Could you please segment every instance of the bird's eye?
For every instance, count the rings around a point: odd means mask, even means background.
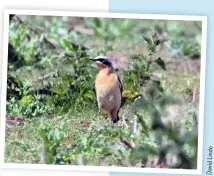
[[[105,60],[103,60],[102,63],[106,65],[109,65],[109,62]]]

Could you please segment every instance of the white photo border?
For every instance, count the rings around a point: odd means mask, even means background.
[[[0,113],[0,126],[0,164],[2,168],[9,169],[7,168],[16,169],[31,169],[56,170],[91,171],[123,172],[142,173],[149,173],[188,174],[197,174],[202,175],[203,146],[204,112],[205,83],[206,63],[206,55],[207,33],[207,16],[198,16],[176,15],[145,14],[118,13],[87,12],[56,11],[42,10],[23,10],[5,9],[4,12],[3,50],[2,69],[2,81],[1,86]],[[200,82],[199,116],[198,137],[198,148],[197,169],[192,170],[188,169],[173,169],[151,168],[145,168],[123,167],[114,167],[106,166],[108,167],[98,166],[88,166],[54,165],[30,164],[20,164],[4,163],[4,146],[5,142],[6,104],[6,90],[7,82],[8,48],[9,26],[9,14],[26,15],[53,16],[87,17],[110,18],[142,19],[161,20],[168,20],[191,21],[202,21],[201,61]]]

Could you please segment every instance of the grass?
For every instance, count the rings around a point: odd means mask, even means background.
[[[92,63],[88,63],[86,59],[102,54],[111,56],[114,64],[119,70],[118,74],[122,77],[124,85],[124,92],[128,92],[132,96],[141,93],[133,84],[140,84],[141,80],[128,79],[123,75],[129,71],[133,55],[140,54],[149,55],[148,45],[141,36],[142,33],[150,36],[150,28],[154,27],[164,31],[164,21],[148,20],[139,21],[127,20],[122,23],[118,20],[104,20],[84,19],[83,26],[94,30],[96,34],[90,35],[77,33],[69,29],[76,26],[67,18],[60,19],[52,17],[29,17],[22,17],[34,28],[38,24],[45,29],[39,35],[13,20],[10,27],[10,41],[16,49],[18,57],[24,64],[17,68],[17,61],[9,60],[9,66],[8,73],[18,79],[21,100],[14,95],[11,87],[8,88],[8,102],[12,109],[7,108],[7,115],[24,116],[24,123],[19,125],[7,125],[6,131],[5,162],[20,163],[43,163],[43,154],[42,156],[43,147],[42,143],[45,138],[49,150],[55,158],[49,157],[50,163],[61,164],[109,165],[143,167],[148,167],[147,160],[150,155],[158,157],[165,145],[158,140],[158,133],[166,137],[166,141],[171,140],[167,130],[163,133],[154,128],[154,123],[159,117],[157,111],[152,112],[146,105],[142,106],[135,112],[133,101],[127,101],[120,111],[120,122],[113,126],[103,113],[100,123],[98,121],[95,97],[92,91],[97,70]],[[184,128],[185,133],[192,132],[195,125],[193,120],[198,109],[198,98],[192,103],[194,89],[199,87],[200,69],[195,71],[190,69],[198,61],[192,60],[189,56],[177,55],[178,59],[173,59],[174,56],[165,45],[162,50],[153,55],[160,55],[166,66],[166,71],[162,70],[158,64],[149,70],[156,80],[159,80],[165,94],[182,100],[182,104],[167,106],[154,102],[154,107],[160,110],[164,123],[168,124],[176,122]],[[193,22],[178,22],[168,21],[168,36],[169,40],[191,39],[200,34]],[[37,89],[49,87],[53,92],[49,95],[38,95]],[[196,149],[192,141],[185,141],[188,154]],[[24,43],[20,38],[27,38],[22,31],[26,31],[32,39],[40,39],[36,42],[28,41]],[[55,40],[57,48],[52,48],[48,42],[42,39],[47,36]],[[85,51],[78,46],[68,43],[75,41],[84,43],[89,49]],[[133,148],[128,147],[118,138],[118,134],[133,144]],[[130,73],[135,75],[146,74],[142,66],[141,69],[135,69]],[[38,81],[38,79],[54,71],[57,76]],[[171,134],[176,139],[176,131],[178,127],[173,127]],[[171,148],[178,148],[172,141],[166,144],[174,146]],[[175,153],[182,159],[179,148]],[[64,33],[62,37],[58,32],[60,28]],[[33,117],[34,108],[38,111]],[[42,26],[41,19],[46,22]],[[194,164],[187,165],[191,169]],[[34,99],[29,101],[29,95]],[[15,98],[13,103],[10,97]],[[187,166],[175,166],[179,168]],[[183,59],[185,56],[188,63]],[[124,124],[123,118],[127,119]],[[182,117],[179,112],[183,112]],[[34,23],[30,22],[33,18]],[[154,114],[156,118],[152,119]],[[136,159],[139,155],[141,158]],[[28,52],[29,47],[31,52]]]
[[[64,146],[68,147],[72,145],[76,144],[77,139],[80,138],[81,134],[87,132],[87,127],[88,129],[87,123],[84,124],[83,122],[94,123],[95,120],[96,122],[97,115],[96,117],[97,111],[96,113],[94,109],[87,108],[89,109],[84,109],[81,113],[81,111],[76,112],[71,110],[71,111],[66,114],[62,116],[47,117],[39,118],[35,118],[30,120],[26,120],[24,124],[20,126],[17,126],[7,127],[6,134],[7,138],[6,139],[6,144],[5,148],[7,148],[11,150],[6,150],[6,158],[16,158],[16,160],[9,161],[11,160],[5,161],[7,162],[13,162],[17,163],[28,162],[26,163],[33,161],[31,160],[36,160],[36,158],[34,158],[30,155],[30,151],[27,156],[25,152],[18,147],[13,143],[14,139],[19,141],[23,141],[25,144],[30,146],[35,149],[37,149],[41,148],[41,140],[38,139],[39,133],[38,129],[39,129],[40,124],[44,121],[51,124],[53,128],[58,126],[60,120],[65,120],[67,128],[66,127],[64,135],[64,140],[61,145],[62,147]]]
[[[53,128],[58,126],[59,121],[64,120],[66,121],[66,129],[64,129],[64,138],[59,148],[68,148],[73,145],[77,144],[78,139],[80,139],[82,134],[87,133],[88,129],[91,124],[97,124],[98,121],[97,116],[97,108],[95,104],[90,107],[85,108],[82,110],[75,111],[72,107],[66,114],[60,113],[59,117],[56,114],[42,118],[25,119],[24,125],[7,127],[6,134],[6,143],[5,147],[6,149],[5,158],[6,158],[5,162],[24,163],[30,163],[38,161],[38,155],[32,157],[31,151],[27,152],[22,149],[18,146],[13,143],[14,140],[21,141],[26,145],[28,145],[33,149],[38,150],[36,154],[39,154],[41,150],[41,141],[42,140],[38,139],[39,134],[38,129],[40,124],[44,120],[48,123],[52,124]],[[194,86],[198,86],[199,74],[191,73],[174,72],[170,74],[166,78],[162,78],[162,82],[166,84],[163,86],[167,94],[180,96],[180,98],[182,94],[184,98],[188,95],[184,90],[188,88],[193,91]],[[101,118],[101,124],[108,125],[108,120],[104,113]],[[133,123],[133,117],[131,116],[127,118],[129,118],[129,123]],[[93,161],[97,161],[97,165],[99,162],[99,154],[98,158],[94,157]],[[115,164],[113,160],[107,159],[109,164]],[[187,123],[192,120],[191,119],[187,119]],[[122,114],[126,107],[123,107]],[[184,108],[183,111],[187,107],[182,107]]]

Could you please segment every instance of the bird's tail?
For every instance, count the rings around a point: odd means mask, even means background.
[[[117,123],[119,120],[119,116],[118,115],[119,109],[117,113],[112,113],[110,116],[111,119],[113,123]]]
[[[113,123],[117,123],[119,121],[119,117],[117,116],[113,121]]]

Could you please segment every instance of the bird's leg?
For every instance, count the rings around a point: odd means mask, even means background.
[[[101,111],[99,106],[98,113],[98,123],[100,123],[100,111]]]
[[[115,109],[114,109],[111,114],[111,119],[113,123],[117,123],[119,120],[118,114],[119,110]]]

